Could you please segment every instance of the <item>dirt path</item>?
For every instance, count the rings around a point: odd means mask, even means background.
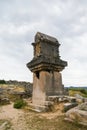
[[[13,108],[13,104],[9,104],[11,105],[7,105],[0,107],[0,119],[3,120],[1,119],[5,120],[9,120],[10,121],[12,125],[12,129],[15,130],[27,130],[27,126],[24,116],[24,111],[22,110],[15,109]]]

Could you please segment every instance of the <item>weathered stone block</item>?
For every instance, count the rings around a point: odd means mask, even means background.
[[[77,106],[79,104],[75,103],[65,103],[64,106],[64,112],[68,111],[68,110]]]

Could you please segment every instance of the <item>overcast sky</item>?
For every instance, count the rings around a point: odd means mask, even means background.
[[[63,84],[66,86],[87,86],[87,0],[0,0],[0,79],[11,80],[27,81],[32,82],[32,74],[28,69],[26,66],[26,62],[27,63],[32,59],[33,55],[33,48],[31,44],[34,40],[35,35],[37,31],[56,37],[61,45],[60,48],[60,55],[62,60],[68,61],[68,67],[65,68],[62,72]]]

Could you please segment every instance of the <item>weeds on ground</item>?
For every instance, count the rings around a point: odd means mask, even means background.
[[[23,108],[28,104],[24,101],[25,100],[20,99],[16,101],[15,100],[13,107],[18,109]]]

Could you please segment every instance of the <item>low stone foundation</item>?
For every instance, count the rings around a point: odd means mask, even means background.
[[[52,110],[54,106],[55,105],[51,102],[46,102],[45,105],[41,106],[43,105],[39,105],[30,103],[29,105],[29,109],[33,111],[40,112],[45,112],[52,111]]]

